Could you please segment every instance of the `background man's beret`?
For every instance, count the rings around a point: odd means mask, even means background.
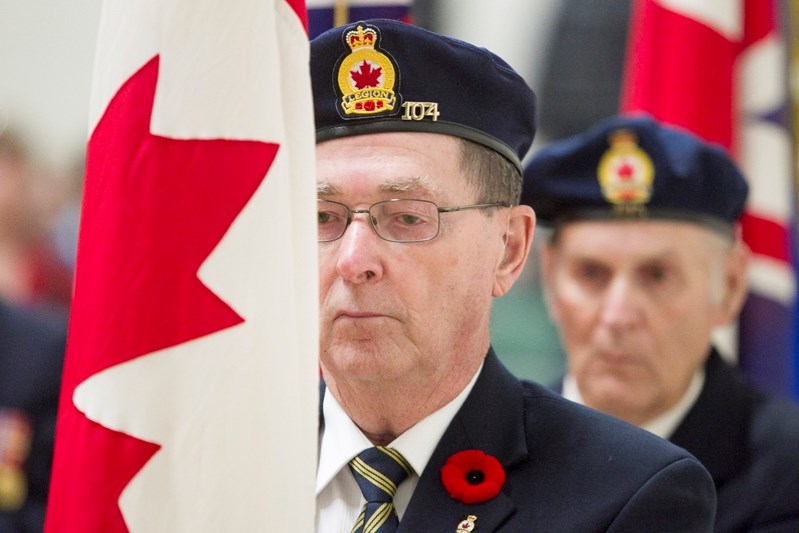
[[[442,133],[472,140],[499,152],[519,167],[531,144],[535,133],[535,96],[524,80],[503,60],[488,50],[408,24],[392,20],[373,19],[329,30],[311,41],[311,68],[315,113],[317,142],[353,135],[397,131]]]
[[[523,190],[521,202],[533,207],[539,219],[546,223],[589,218],[665,218],[686,220],[706,224],[727,232],[742,213],[748,192],[746,180],[722,147],[706,142],[684,130],[658,123],[647,115],[616,116],[602,121],[583,133],[549,145],[541,150],[525,165]]]

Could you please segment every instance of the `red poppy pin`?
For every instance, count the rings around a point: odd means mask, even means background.
[[[465,450],[452,455],[441,469],[441,477],[445,488],[451,497],[467,504],[480,503],[491,499],[498,495],[506,479],[503,467],[496,458],[481,451],[474,450]]]

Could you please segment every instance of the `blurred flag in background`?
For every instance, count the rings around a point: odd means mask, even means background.
[[[794,250],[795,198],[790,117],[788,110],[786,40],[779,24],[779,4],[771,0],[636,0],[633,5],[622,101],[622,112],[646,111],[661,121],[683,127],[730,150],[749,180],[750,196],[743,222],[744,237],[754,254],[750,275],[750,293],[739,321],[737,354],[740,366],[755,382],[767,389],[798,398],[796,342],[796,276]]]
[[[46,529],[50,533],[216,533],[222,531],[311,531],[313,527],[318,404],[318,319],[313,122],[304,0],[142,0],[105,0],[102,10],[89,121],[90,133],[73,302]]]
[[[411,12],[412,0],[307,0],[308,12],[308,35],[312,39],[328,29],[349,23],[372,18],[383,18],[401,20],[405,22],[411,22]]]

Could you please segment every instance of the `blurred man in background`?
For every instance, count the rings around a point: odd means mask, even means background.
[[[561,388],[565,397],[636,424],[686,449],[699,459],[713,476],[718,495],[716,531],[799,531],[799,406],[758,393],[712,346],[712,331],[735,320],[746,294],[748,251],[737,224],[749,190],[743,176],[721,148],[712,146],[687,133],[643,117],[616,117],[600,122],[586,132],[545,147],[526,165],[523,201],[534,208],[539,219],[554,228],[550,241],[541,251],[542,275],[551,317],[559,330],[569,366]]]
[[[51,470],[56,417],[67,330],[66,310],[71,282],[71,269],[57,260],[45,232],[48,219],[48,207],[55,205],[57,190],[52,187],[44,191],[45,177],[37,175],[31,151],[18,132],[0,129],[0,533],[38,533],[42,532]]]
[[[38,167],[32,149],[19,132],[10,128],[0,129],[0,296],[10,301],[26,304],[58,305],[66,309],[70,302],[73,266],[60,258],[49,235],[56,211],[66,198],[59,181]]]

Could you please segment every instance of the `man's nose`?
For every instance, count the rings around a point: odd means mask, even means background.
[[[369,213],[364,211],[357,211],[352,214],[352,220],[339,241],[337,265],[337,271],[342,278],[353,283],[359,283],[379,280],[383,274],[383,264],[380,252],[385,242],[375,232],[369,219]]]
[[[633,326],[640,318],[641,311],[640,306],[640,296],[633,283],[628,280],[623,278],[614,279],[608,287],[602,306],[602,320],[606,325],[618,328],[627,328]]]

